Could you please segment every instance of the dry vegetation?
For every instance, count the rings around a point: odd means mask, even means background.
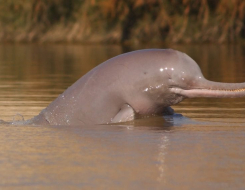
[[[74,42],[89,43],[93,42],[98,43],[143,42],[172,42],[176,43],[181,42],[187,43],[192,42],[235,42],[242,41],[245,37],[245,0],[68,0],[6,0],[0,2],[0,41],[6,41],[29,42],[35,41],[44,42]]]

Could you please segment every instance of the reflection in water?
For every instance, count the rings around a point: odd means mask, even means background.
[[[158,176],[157,180],[163,183],[166,183],[166,179],[165,178],[167,174],[166,175],[166,171],[165,167],[166,167],[165,159],[167,152],[167,148],[170,142],[169,143],[169,139],[166,134],[162,134],[162,137],[160,138],[159,149],[158,159],[159,165],[158,163],[159,167],[158,165],[159,173],[159,178]]]
[[[69,126],[48,126],[16,126],[0,125],[0,188],[47,188],[54,189],[61,188],[72,189],[76,188],[83,189],[142,189],[201,189],[244,189],[245,167],[244,163],[245,157],[245,107],[245,99],[203,99],[188,99],[173,107],[177,113],[181,113],[183,117],[161,118],[152,118],[146,122],[137,121],[135,126],[127,125]],[[0,45],[0,119],[10,121],[23,119],[18,114],[22,114],[26,120],[36,115],[62,92],[90,69],[109,58],[124,52],[136,49],[139,47],[100,46],[59,45]],[[225,82],[240,82],[245,81],[245,66],[244,47],[231,45],[230,46],[200,45],[182,46],[176,45],[172,48],[183,51],[195,59],[208,79]],[[156,47],[146,45],[142,48]]]

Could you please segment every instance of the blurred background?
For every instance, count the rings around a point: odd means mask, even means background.
[[[212,42],[218,43],[231,42],[242,42],[245,38],[245,0],[0,0],[0,42],[65,42],[88,43],[159,43],[163,42],[174,43],[189,43]]]

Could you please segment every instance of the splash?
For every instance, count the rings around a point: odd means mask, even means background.
[[[5,121],[0,119],[0,125],[23,125],[28,124],[28,120],[26,121],[25,121],[23,116],[21,114],[17,113],[18,114],[14,115],[12,121],[8,122],[10,121]]]
[[[13,120],[12,120],[11,124],[16,125],[21,125],[25,124],[25,121],[23,115],[22,115],[18,113],[17,114],[13,116]]]

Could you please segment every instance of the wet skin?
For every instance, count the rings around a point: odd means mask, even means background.
[[[225,98],[226,97],[233,98],[245,96],[245,83],[222,83],[209,81],[204,78],[199,67],[194,60],[187,55],[178,51],[167,49],[145,49],[131,52],[119,55],[104,62],[90,71],[71,86],[38,115],[32,119],[27,121],[28,124],[45,125],[69,125],[92,124],[103,124],[129,121],[139,117],[169,114],[173,114],[173,110],[169,106],[176,104],[186,98],[205,97]]]

